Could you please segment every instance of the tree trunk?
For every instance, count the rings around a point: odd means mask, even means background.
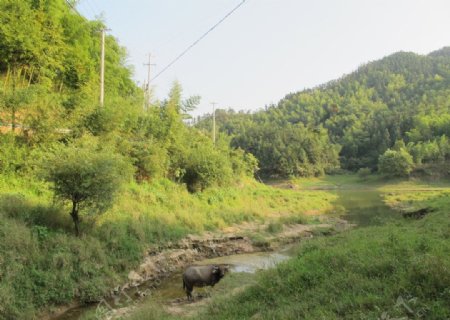
[[[79,225],[79,219],[77,202],[73,201],[72,202],[72,209],[71,216],[73,220],[75,229],[75,233],[78,238],[80,236]]]

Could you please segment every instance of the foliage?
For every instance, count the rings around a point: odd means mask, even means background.
[[[58,152],[51,158],[45,161],[49,163],[46,169],[46,180],[53,183],[53,190],[56,198],[65,202],[69,202],[72,206],[71,215],[75,225],[76,234],[78,235],[79,211],[86,210],[96,210],[100,212],[112,206],[114,197],[121,185],[129,176],[130,169],[122,159],[112,153],[92,148],[84,147],[70,146],[62,149],[57,149]]]
[[[14,135],[9,134],[1,135],[0,133],[0,173],[5,174],[10,174],[19,171],[24,168],[29,150],[24,146],[18,145],[15,143],[15,139]]]
[[[278,218],[280,211],[289,216],[306,210],[319,209],[323,212],[329,209],[335,197],[324,192],[319,192],[313,196],[289,190],[276,189],[250,181],[240,187],[210,188],[201,193],[190,194],[183,186],[166,179],[156,179],[150,183],[145,181],[141,183],[129,182],[118,195],[113,207],[100,216],[90,215],[85,216],[83,238],[74,238],[71,230],[72,222],[65,208],[53,206],[49,186],[36,181],[12,176],[5,180],[0,179],[0,242],[0,273],[2,281],[0,287],[0,319],[21,319],[32,318],[40,308],[69,303],[75,299],[85,302],[98,300],[112,288],[125,282],[127,274],[141,263],[142,255],[149,246],[159,246],[168,241],[175,241],[190,234],[227,226],[235,223]]]
[[[368,177],[372,173],[370,169],[368,168],[360,168],[357,173],[358,173],[358,176],[362,179],[364,179]]]
[[[388,149],[384,154],[380,156],[378,165],[380,173],[388,176],[395,177],[403,177],[408,176],[411,172],[413,168],[413,159],[411,155],[404,149],[400,149],[399,151],[393,150]]]
[[[247,127],[245,136],[236,136],[232,141],[232,145],[246,150],[252,154],[258,159],[261,173],[265,175],[269,175],[286,177],[291,176],[319,176],[338,167],[338,155],[339,147],[330,143],[325,129],[318,129],[314,131],[309,130],[301,124],[295,125],[284,124],[281,128],[268,123],[266,124],[258,124]]]
[[[198,144],[197,146],[191,149],[185,165],[181,180],[186,183],[190,191],[200,191],[215,185],[228,185],[232,177],[233,172],[230,163],[227,159],[214,149],[213,145],[203,144]]]
[[[68,303],[76,299],[86,302],[95,301],[110,288],[122,283],[128,270],[136,267],[148,245],[179,239],[189,233],[215,229],[246,221],[269,219],[274,222],[269,231],[277,232],[280,223],[307,220],[297,212],[308,211],[325,212],[336,197],[325,192],[305,193],[275,189],[255,183],[251,178],[259,166],[262,174],[276,176],[317,176],[334,171],[342,165],[345,169],[375,168],[379,157],[392,147],[397,163],[411,153],[416,166],[446,163],[449,158],[448,126],[449,96],[449,58],[447,49],[424,56],[400,53],[362,67],[355,73],[315,89],[289,95],[278,104],[256,114],[216,111],[219,132],[215,146],[210,139],[210,119],[206,118],[196,126],[189,126],[184,121],[199,102],[199,96],[183,97],[181,86],[175,82],[166,100],[155,101],[144,109],[142,103],[143,93],[132,80],[130,68],[126,64],[126,51],[113,36],[106,36],[105,106],[98,107],[100,39],[98,31],[104,27],[103,21],[87,21],[76,14],[64,0],[0,0],[0,7],[0,224],[0,318],[11,319],[32,318],[40,308]],[[71,204],[73,222],[79,222],[78,212],[83,214],[83,237],[75,239],[69,230],[71,222],[66,212]],[[121,184],[133,171],[135,179],[116,192]],[[417,277],[434,282],[433,278],[418,269]],[[53,186],[35,176],[42,171]],[[431,261],[424,260],[431,269],[440,272]],[[332,257],[325,255],[327,266],[334,264]],[[52,203],[54,195],[63,201]],[[266,245],[261,239],[254,239],[257,244]],[[102,215],[87,214],[104,210]]]
[[[335,167],[338,160],[343,169],[356,171],[360,168],[369,168],[375,172],[380,157],[399,140],[403,140],[416,161],[435,162],[449,158],[448,145],[443,141],[437,146],[441,138],[449,139],[450,88],[450,60],[447,47],[424,56],[405,52],[400,52],[362,66],[353,73],[315,88],[289,94],[276,105],[271,105],[253,114],[222,110],[216,110],[216,118],[219,131],[233,137],[233,145],[252,153],[259,159],[262,172],[267,174],[305,176],[310,176],[319,173],[328,167]],[[321,154],[328,154],[327,160],[303,161],[310,148],[308,141],[313,141],[314,150]],[[210,131],[211,117],[206,115],[196,126]],[[304,142],[292,131],[296,131],[302,136],[309,137]],[[318,131],[327,137],[318,137]]]
[[[419,192],[415,191],[398,193],[390,191],[387,200],[420,208],[431,207],[436,211],[418,221],[403,221],[388,225],[353,230],[331,237],[314,239],[303,244],[296,257],[278,266],[274,269],[262,272],[253,284],[235,294],[216,298],[208,308],[196,315],[196,319],[288,319],[292,318],[313,319],[323,318],[332,319],[358,319],[362,318],[375,319],[406,318],[447,319],[450,315],[450,310],[448,302],[450,298],[450,259],[447,253],[450,249],[449,236],[449,216],[447,208],[450,204],[448,191]]]
[[[268,224],[266,228],[266,231],[270,233],[278,233],[282,231],[283,229],[283,225],[279,222],[272,222]]]

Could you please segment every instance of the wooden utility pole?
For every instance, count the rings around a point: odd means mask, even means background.
[[[143,98],[143,110],[145,110],[147,106],[147,87],[145,79],[144,82],[142,86]]]
[[[147,83],[145,89],[145,93],[146,97],[145,100],[145,104],[146,108],[148,108],[150,104],[150,90],[151,72],[151,66],[155,66],[157,64],[152,64],[151,61],[151,53],[149,53],[148,56],[148,63],[143,64],[148,67]]]
[[[215,146],[216,142],[216,132],[215,125],[216,127],[215,110],[215,106],[218,104],[215,102],[211,102],[211,104],[213,107],[213,112],[212,116],[213,120],[213,126],[212,133],[213,143]]]
[[[106,29],[103,28],[101,31],[101,61],[100,80],[100,107],[103,107],[104,103],[104,71],[105,65],[104,67],[105,59],[105,35]]]

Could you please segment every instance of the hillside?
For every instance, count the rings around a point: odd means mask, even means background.
[[[167,99],[154,102],[145,109],[143,93],[131,78],[132,72],[126,63],[126,51],[113,36],[106,36],[105,75],[105,98],[103,106],[99,102],[101,29],[106,27],[103,21],[88,21],[72,9],[72,3],[63,0],[33,1],[1,0],[0,5],[0,265],[0,319],[37,319],[40,313],[62,305],[98,301],[114,287],[127,281],[128,272],[138,266],[147,249],[193,234],[216,229],[244,221],[264,220],[279,212],[294,214],[303,198],[290,192],[276,192],[255,182],[252,176],[258,164],[252,155],[230,147],[227,141],[219,140],[215,146],[209,137],[183,123],[184,113],[195,106],[197,99],[183,98],[180,84],[174,83]],[[311,199],[310,206],[315,207],[319,201],[326,207],[328,200]],[[295,200],[296,204],[289,208],[289,200]]]
[[[325,171],[331,172],[337,167],[336,162],[344,169],[355,170],[366,167],[376,171],[379,156],[402,140],[407,150],[414,158],[416,164],[435,162],[446,160],[449,156],[448,151],[450,96],[450,48],[446,47],[424,56],[406,52],[399,52],[362,66],[352,73],[343,77],[312,89],[286,95],[279,103],[253,114],[237,113],[219,110],[217,115],[220,131],[233,137],[232,145],[253,153],[260,162],[262,174],[287,176],[291,175],[304,176],[321,174]],[[208,116],[197,125],[204,129],[210,129]],[[300,142],[306,137],[312,137],[313,148],[306,142]],[[311,165],[316,168],[320,170],[311,170]],[[325,155],[324,159],[316,155]]]
[[[253,114],[217,111],[220,134],[215,142],[210,138],[208,117],[193,127],[185,122],[186,114],[198,105],[199,97],[184,97],[181,85],[175,81],[166,99],[149,102],[133,79],[126,51],[112,35],[105,36],[105,103],[100,102],[100,82],[101,30],[107,27],[104,21],[84,19],[74,8],[76,0],[0,0],[0,319],[38,319],[58,308],[96,303],[108,296],[116,300],[113,289],[133,286],[133,270],[139,269],[144,258],[189,237],[231,229],[239,231],[246,224],[245,237],[257,247],[267,249],[267,240],[287,225],[302,227],[307,224],[320,228],[321,222],[340,223],[338,217],[324,213],[339,212],[333,192],[313,190],[304,193],[292,180],[279,189],[254,181],[256,172],[270,176],[318,176],[346,169],[361,170],[367,176],[373,170],[407,176],[413,170],[435,168],[444,175],[450,173],[446,168],[450,155],[450,48],[444,48],[425,56],[408,53],[398,53],[362,67],[352,74],[313,89],[287,95],[279,104]],[[430,235],[430,247],[438,252],[436,260],[428,260],[426,239],[415,238],[422,226],[417,223],[400,240],[399,245],[408,248],[407,262],[414,260],[414,250],[421,249],[425,261],[411,285],[420,284],[421,279],[434,282],[425,296],[441,289],[441,282],[426,274],[428,266],[441,270],[435,261],[443,260],[445,269],[443,285],[448,287],[448,255],[440,254],[448,249],[447,202],[439,202],[435,213],[423,221],[432,221],[424,236]],[[351,251],[340,252],[339,246],[356,245],[365,237],[364,231],[340,238],[336,251],[311,258],[311,269],[320,262],[332,268],[332,261]],[[357,259],[364,260],[371,253],[368,264],[379,259],[369,242]],[[387,269],[381,264],[380,270],[390,276],[390,264],[397,265],[394,246],[389,252]],[[390,226],[380,232],[383,243],[392,239],[391,234],[400,230]],[[440,304],[448,298],[448,289],[438,301],[436,309],[446,316],[450,313]],[[289,295],[290,287],[280,286],[279,299]],[[284,267],[295,276],[297,259]],[[326,249],[335,238],[318,243]],[[351,268],[343,262],[333,265],[339,268]],[[316,235],[332,233],[329,226]],[[383,306],[393,297],[385,295]],[[166,269],[161,276],[169,276],[171,271]],[[447,191],[438,197],[449,199]],[[374,314],[376,305],[369,305]]]

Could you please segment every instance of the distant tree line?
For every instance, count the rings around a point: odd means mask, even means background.
[[[450,123],[449,117],[450,105],[450,48],[447,47],[425,56],[410,53],[400,52],[363,66],[353,73],[313,89],[289,94],[276,105],[272,105],[254,114],[221,110],[217,111],[217,120],[220,132],[232,136],[232,144],[254,154],[260,162],[261,169],[265,174],[287,176],[309,176],[335,170],[339,166],[343,169],[355,171],[365,167],[375,172],[379,167],[379,159],[387,152],[386,156],[395,152],[408,153],[413,159],[412,167],[428,163],[441,163],[447,161],[450,156],[448,143]],[[207,115],[196,125],[204,130],[210,130],[210,120]],[[401,150],[393,150],[395,143],[403,143]]]

